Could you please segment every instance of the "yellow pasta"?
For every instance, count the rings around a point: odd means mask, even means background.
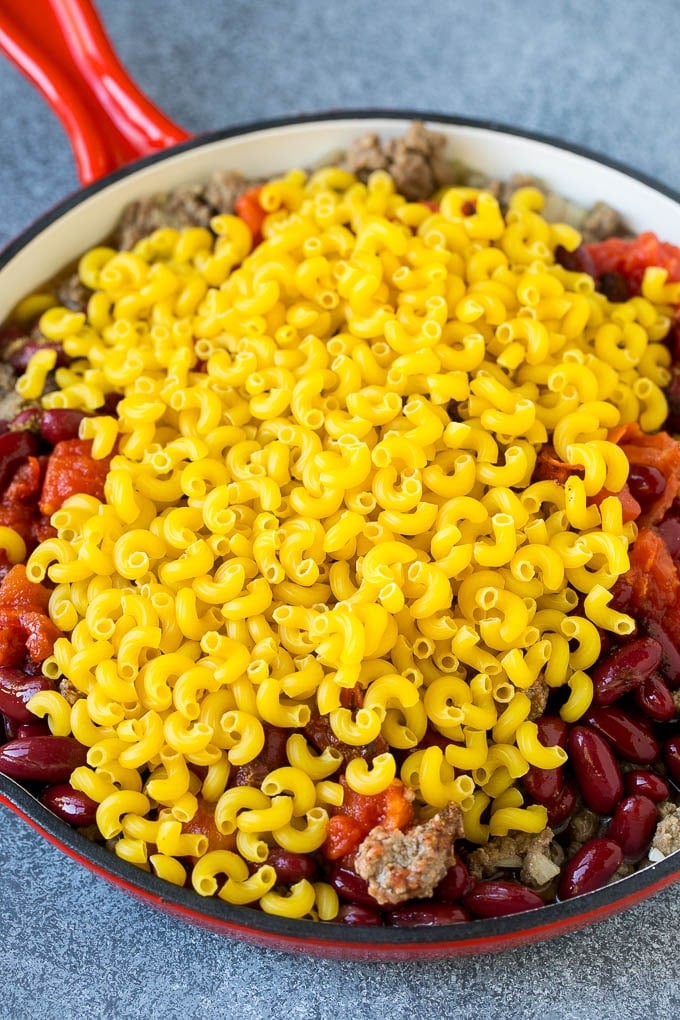
[[[609,431],[630,421],[655,431],[666,418],[668,306],[680,300],[663,269],[647,269],[639,297],[611,304],[587,278],[555,263],[555,246],[577,247],[574,228],[542,219],[542,195],[533,187],[516,190],[505,215],[494,196],[479,188],[444,188],[435,209],[405,199],[382,170],[362,181],[333,166],[307,174],[295,170],[261,187],[262,239],[257,245],[241,217],[221,214],[207,228],[159,229],[128,252],[95,247],[79,263],[80,280],[94,291],[83,314],[37,294],[32,300],[45,338],[62,344],[72,363],[56,372],[57,390],[43,393],[57,358],[53,347],[34,354],[18,384],[20,394],[45,406],[97,411],[111,393],[121,396],[114,414],[86,416],[79,432],[95,459],[111,458],[102,498],[73,495],[51,518],[57,535],[40,543],[27,560],[28,579],[52,585],[49,614],[62,633],[42,669],[52,680],[66,680],[79,696],[72,706],[56,690],[36,694],[29,705],[59,735],[71,734],[90,749],[72,784],[96,800],[99,830],[122,858],[201,894],[288,917],[336,918],[340,905],[330,885],[304,879],[284,890],[267,858],[271,848],[308,855],[320,849],[346,796],[384,796],[404,782],[419,819],[455,803],[462,807],[466,839],[479,844],[511,832],[540,833],[547,823],[546,809],[523,803],[521,777],[532,767],[552,769],[564,764],[566,752],[540,744],[532,700],[536,689],[563,690],[561,718],[574,723],[588,710],[594,692],[588,672],[600,656],[600,630],[628,636],[635,621],[611,606],[611,588],[629,566],[636,525],[624,522],[620,499],[630,465]],[[550,442],[567,481],[533,480],[540,448]],[[12,564],[26,560],[24,539],[3,526],[0,544]],[[282,762],[262,769],[273,726],[281,731]],[[206,810],[223,841],[216,850],[198,824]]]

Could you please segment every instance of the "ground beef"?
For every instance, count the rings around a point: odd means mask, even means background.
[[[368,882],[369,893],[381,904],[396,904],[409,899],[431,897],[434,890],[455,860],[454,841],[463,835],[462,813],[457,804],[450,804],[431,819],[404,832],[379,826],[374,827],[359,846],[355,861],[356,872]]]
[[[22,408],[23,404],[22,398],[17,394],[14,388],[16,383],[16,375],[10,365],[0,361],[0,420],[5,422],[10,421],[19,413]]]
[[[531,703],[531,707],[528,719],[532,721],[540,717],[544,714],[547,705],[549,694],[549,688],[543,679],[539,679],[530,687],[523,692],[529,697]]]
[[[600,826],[600,818],[596,813],[583,806],[572,815],[568,831],[570,842],[566,854],[569,859],[589,840],[597,836]]]
[[[673,805],[669,806],[673,809],[664,815],[657,826],[648,857],[651,862],[657,862],[680,849],[680,807]]]
[[[383,143],[377,134],[367,134],[351,146],[347,153],[346,166],[364,182],[374,170],[385,170],[393,177],[398,192],[411,201],[418,201],[430,198],[439,187],[456,182],[456,173],[454,165],[445,155],[446,138],[442,135],[429,130],[420,122],[413,122],[405,134]]]
[[[66,677],[62,677],[59,681],[59,692],[70,705],[73,705],[76,701],[85,696],[82,692],[71,683]]]
[[[617,211],[602,201],[595,203],[587,213],[581,226],[582,239],[584,243],[589,243],[603,240],[613,236],[630,236],[623,219]]]
[[[78,273],[74,272],[61,282],[58,286],[56,292],[56,297],[60,304],[74,311],[85,312],[92,291],[81,282]]]
[[[538,834],[521,834],[493,838],[486,845],[475,850],[468,856],[467,863],[471,875],[479,880],[491,877],[504,869],[520,870],[520,880],[531,888],[539,888],[551,881],[559,874],[563,855],[560,847],[553,842],[553,832],[549,827]]]
[[[206,185],[190,186],[174,190],[166,194],[153,195],[132,203],[125,208],[117,226],[114,236],[114,244],[121,249],[130,249],[143,237],[162,227],[178,229],[193,226],[208,227],[212,217],[218,214],[233,213],[236,199],[246,190],[257,182],[245,178],[239,172],[221,171],[214,174]]]

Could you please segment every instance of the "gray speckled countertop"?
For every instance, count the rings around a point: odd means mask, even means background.
[[[100,0],[99,7],[121,56],[142,88],[177,121],[196,133],[258,119],[343,107],[394,106],[486,118],[553,135],[595,149],[680,190],[680,91],[677,87],[680,5],[670,0],[650,5],[640,0],[536,0],[469,2],[454,0],[325,3],[321,0],[192,0]],[[0,1019],[35,1018],[298,1018],[419,1017],[630,1018],[679,1015],[680,991],[677,932],[680,927],[680,888],[669,888],[623,915],[558,940],[495,956],[434,963],[384,964],[324,962],[253,948],[183,924],[137,902],[69,860],[6,810],[0,810]],[[78,185],[67,141],[40,98],[12,67],[0,59],[0,245]]]

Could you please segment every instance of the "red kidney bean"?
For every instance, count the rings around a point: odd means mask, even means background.
[[[662,653],[661,645],[652,638],[644,637],[632,641],[620,648],[595,667],[591,673],[593,684],[593,703],[599,705],[609,705],[640,685],[644,679],[657,669],[661,661]]]
[[[592,839],[585,843],[564,868],[558,886],[558,898],[564,900],[592,891],[605,885],[618,869],[623,861],[623,850],[613,839],[599,837]]]
[[[659,671],[665,681],[672,690],[680,687],[680,650],[666,632],[661,624],[652,620],[645,620],[645,630],[662,646],[662,658]]]
[[[635,764],[651,764],[659,759],[660,751],[659,745],[646,720],[635,718],[615,706],[590,708],[583,717],[582,721],[603,736],[617,753],[623,758]]]
[[[607,832],[607,837],[614,840],[621,848],[625,856],[636,859],[641,857],[651,842],[658,820],[656,805],[652,800],[641,794],[632,794],[622,799],[617,805]]]
[[[680,557],[680,517],[674,516],[668,516],[656,527],[664,541],[673,559],[676,560]],[[678,376],[678,384],[680,387],[680,376]]]
[[[54,682],[41,675],[28,676],[20,670],[8,667],[0,667],[0,711],[20,723],[31,723],[36,721],[36,716],[27,709],[27,703],[33,695],[41,691],[54,689]]]
[[[73,738],[48,735],[13,740],[0,748],[0,771],[14,779],[50,783],[65,782],[75,768],[86,763],[87,749]]]
[[[672,780],[680,787],[680,735],[668,739],[664,745],[663,752],[664,763]]]
[[[49,724],[45,720],[35,719],[35,721],[18,725],[16,729],[15,737],[19,739],[25,739],[33,736],[48,735],[50,734]]]
[[[569,726],[560,717],[545,715],[536,720],[537,731],[540,743],[544,746],[558,746],[566,750],[569,731]]]
[[[10,431],[0,435],[0,494],[4,493],[21,463],[28,457],[34,455],[38,450],[38,439],[30,432],[22,430],[20,431]]]
[[[596,274],[595,265],[592,256],[585,246],[581,245],[571,252],[560,244],[555,248],[554,255],[555,261],[569,271],[585,273],[595,278]]]
[[[504,916],[521,912],[543,906],[544,902],[537,893],[515,882],[495,880],[477,882],[471,892],[466,895],[463,902],[465,907],[475,916],[485,918]]]
[[[72,788],[69,783],[58,783],[47,788],[40,796],[41,802],[62,820],[74,826],[79,827],[94,825],[98,804],[85,794]]]
[[[568,781],[554,800],[544,805],[546,807],[548,818],[548,825],[554,830],[564,823],[569,818],[575,809],[577,798],[577,793],[573,785]]]
[[[458,860],[449,868],[446,874],[435,890],[436,899],[451,903],[460,899],[472,889],[474,882],[462,860]]]
[[[599,814],[609,815],[623,794],[623,782],[618,765],[610,748],[604,739],[597,733],[585,726],[578,725],[571,728],[567,750],[583,798],[588,807]]]
[[[529,769],[522,779],[525,790],[533,800],[540,804],[546,805],[556,800],[564,786],[564,768],[560,766],[552,769],[541,769],[531,765]]]
[[[662,777],[653,772],[638,770],[634,770],[624,774],[624,786],[627,793],[632,794],[642,794],[655,803],[660,803],[668,799],[670,793],[668,785]]]
[[[649,508],[651,504],[665,492],[666,486],[666,477],[659,469],[652,466],[639,464],[630,466],[627,482],[630,492],[644,510]]]
[[[643,713],[655,722],[668,722],[676,715],[676,709],[671,692],[658,673],[654,673],[643,679],[642,684],[634,691],[634,699],[637,705]]]
[[[53,445],[57,444],[58,442],[78,438],[80,422],[88,415],[78,410],[62,408],[44,410],[41,415],[40,426],[40,431],[44,439]]]
[[[66,354],[61,343],[54,341],[49,342],[45,341],[28,340],[25,344],[15,350],[7,359],[16,372],[24,372],[32,356],[39,351],[44,350],[54,350],[57,355],[55,367],[65,367],[70,363],[71,359]]]
[[[463,907],[454,904],[425,901],[402,904],[386,911],[385,915],[389,924],[396,927],[415,927],[444,925],[464,922],[471,920],[471,913]]]
[[[382,918],[380,913],[376,910],[367,907],[354,904],[341,904],[339,910],[337,920],[344,924],[354,926],[382,926]]]
[[[2,725],[0,731],[4,733],[4,740],[7,741],[13,739],[15,739],[18,734],[19,724],[9,716],[3,713],[0,713],[0,721]]]
[[[272,847],[269,852],[267,863],[275,868],[279,880],[285,884],[292,884],[304,879],[312,880],[316,877],[317,867],[314,858],[309,855],[287,851],[278,847]]]
[[[329,881],[340,897],[350,902],[374,908],[379,908],[379,903],[368,893],[368,883],[362,878],[349,868],[340,865],[336,865],[330,870]]]

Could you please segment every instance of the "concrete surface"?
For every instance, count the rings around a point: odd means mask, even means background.
[[[100,0],[99,7],[120,54],[138,82],[173,118],[195,132],[266,118],[338,107],[397,106],[487,118],[559,136],[609,155],[680,190],[680,90],[677,86],[680,6],[669,0],[650,5],[640,0],[522,0],[464,4],[456,0],[327,3],[322,0],[229,0]],[[0,811],[0,1018],[231,1018],[419,1018],[423,1017],[634,1018],[679,1015],[680,991],[677,933],[680,923],[680,888],[671,888],[618,918],[558,940],[493,957],[408,965],[323,962],[251,948],[179,923],[133,901],[67,859],[7,811]],[[70,150],[57,122],[15,70],[0,59],[0,245],[77,186]]]

